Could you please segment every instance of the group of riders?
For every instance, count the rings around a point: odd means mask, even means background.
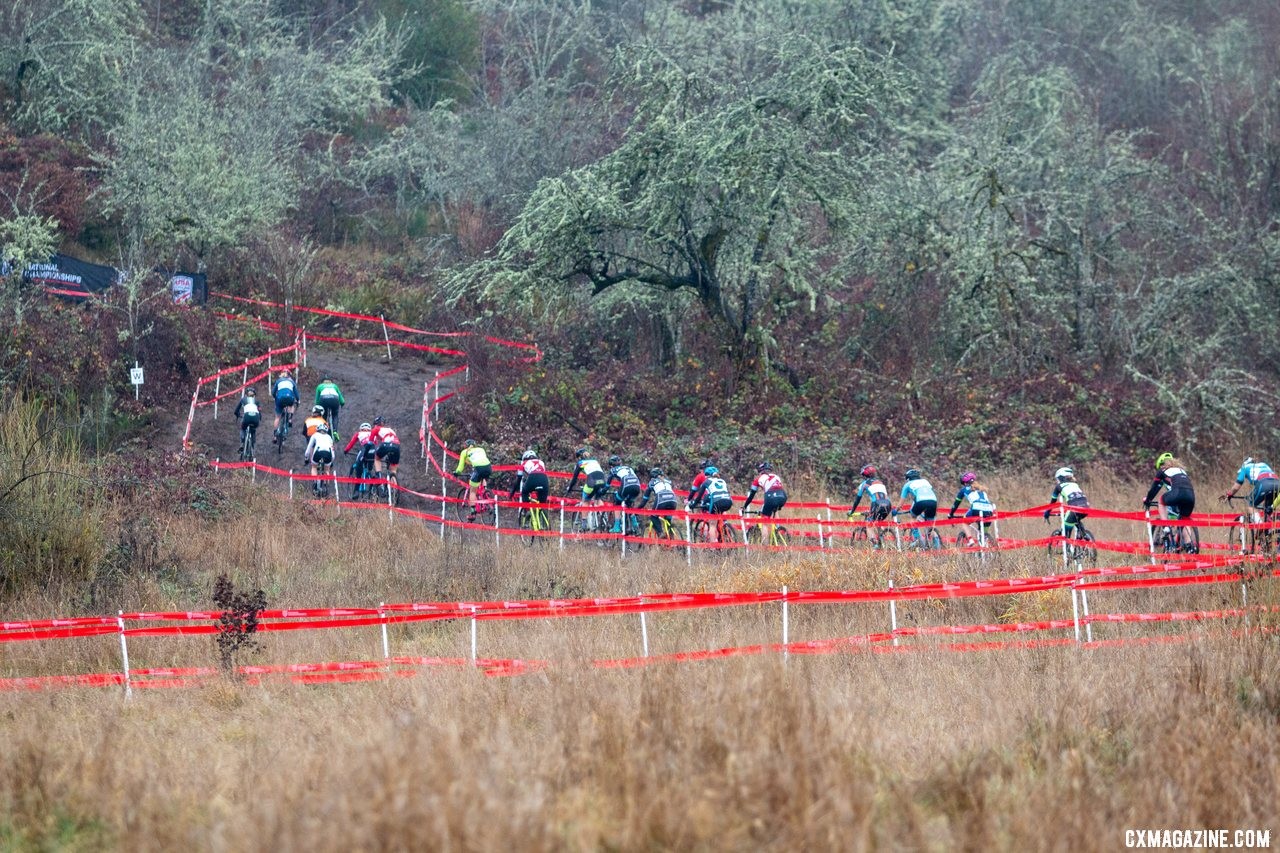
[[[676,512],[682,500],[670,476],[659,466],[649,468],[646,480],[616,453],[602,466],[589,447],[580,447],[565,495],[571,494],[581,478],[581,502],[629,508]],[[933,485],[916,467],[906,470],[895,508],[888,488],[874,464],[864,465],[848,517],[852,519],[865,498],[869,504],[863,518],[879,522],[906,512],[915,521],[932,522],[938,517],[938,497]],[[303,458],[313,476],[329,474],[335,459],[339,412],[346,402],[340,387],[327,376],[316,386],[314,406],[305,422],[306,447]],[[1195,490],[1184,465],[1167,451],[1155,459],[1155,476],[1142,503],[1144,509],[1156,508],[1161,520],[1190,520],[1195,506]],[[356,472],[372,467],[375,478],[394,479],[400,460],[400,441],[395,431],[380,416],[361,424],[342,450],[346,454],[357,448]],[[684,508],[715,515],[727,513],[734,503],[731,490],[713,458],[703,460],[684,497]],[[974,471],[964,471],[947,518],[955,518],[962,505],[966,505],[961,534],[971,546],[979,540],[979,526],[996,513],[996,505]],[[1233,485],[1222,497],[1230,500],[1243,485],[1249,488],[1248,504],[1255,510],[1269,512],[1280,491],[1280,478],[1268,463],[1247,456],[1238,471]],[[509,498],[547,503],[550,491],[548,468],[534,449],[523,451]],[[1060,505],[1065,527],[1074,527],[1088,515],[1089,501],[1070,466],[1056,469],[1050,502]],[[768,460],[759,462],[742,507],[745,512],[759,492],[762,497],[761,516],[772,519],[786,504],[788,497],[784,482]],[[282,444],[300,397],[299,387],[290,370],[281,370],[270,390],[275,409],[274,434]],[[465,440],[455,473],[461,475],[470,467],[470,485],[475,496],[482,496],[494,470],[486,450],[474,440]],[[261,416],[255,388],[248,387],[235,409],[243,445],[246,431],[259,427]],[[613,532],[622,532],[619,519]]]
[[[305,448],[302,460],[313,477],[331,475],[338,443],[342,440],[337,428],[340,411],[345,405],[345,398],[338,384],[326,375],[316,387],[313,408],[304,423]],[[375,479],[386,478],[394,482],[400,459],[400,441],[394,428],[386,424],[382,415],[369,422],[362,422],[343,448],[344,456],[359,448],[353,469],[359,477],[372,470]],[[279,371],[270,391],[275,411],[272,434],[282,447],[290,429],[293,415],[300,401],[300,388],[290,369]],[[246,446],[246,434],[261,425],[261,413],[255,387],[247,387],[234,412],[239,424],[241,447]],[[323,493],[325,489],[320,479],[313,483],[316,493]]]
[[[672,480],[661,467],[650,467],[645,481],[634,468],[615,453],[603,467],[588,447],[576,452],[576,465],[564,494],[570,495],[581,478],[582,503],[641,509],[676,511],[682,501]],[[938,497],[933,485],[917,468],[907,469],[898,497],[900,506],[894,507],[888,487],[874,464],[864,465],[848,517],[853,519],[864,499],[869,503],[862,517],[869,521],[883,521],[904,513],[916,522],[933,522],[938,516]],[[1155,458],[1155,476],[1141,504],[1145,510],[1156,509],[1160,520],[1190,520],[1195,506],[1195,491],[1184,464],[1166,451]],[[974,471],[964,471],[959,478],[959,487],[946,518],[953,519],[964,507],[960,532],[968,546],[977,544],[984,532],[978,528],[996,513],[996,505]],[[733,506],[732,492],[713,459],[705,459],[683,497],[684,509],[713,514],[727,513]],[[1268,463],[1247,457],[1237,473],[1234,485],[1221,497],[1230,500],[1243,485],[1250,489],[1249,506],[1266,512],[1280,493],[1280,479]],[[1056,468],[1049,502],[1059,506],[1064,528],[1074,528],[1088,515],[1089,501],[1071,466]],[[510,498],[519,493],[522,502],[546,502],[551,488],[546,465],[533,448],[523,452]],[[760,515],[773,518],[787,503],[786,486],[769,461],[761,461],[742,506],[745,511],[759,492],[764,497]],[[482,489],[493,474],[488,454],[474,440],[467,440],[455,473],[460,475],[471,466],[471,487]],[[616,520],[614,532],[621,532],[621,522]],[[912,537],[919,539],[919,530],[912,528]],[[1043,514],[1047,520],[1054,511],[1047,509]]]

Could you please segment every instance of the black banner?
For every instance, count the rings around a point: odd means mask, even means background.
[[[23,273],[23,281],[44,286],[46,292],[74,300],[84,300],[94,293],[102,291],[121,280],[121,273],[113,267],[89,263],[63,254],[55,254],[49,262],[28,264]]]

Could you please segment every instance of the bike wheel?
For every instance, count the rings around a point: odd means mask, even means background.
[[[930,528],[923,538],[924,545],[923,546],[925,550],[941,550],[943,547],[942,539],[936,529]]]
[[[790,538],[788,530],[782,526],[776,526],[773,531],[772,540],[774,545],[784,547],[790,545]]]
[[[757,545],[761,544],[763,537],[761,529],[761,525],[756,524],[748,527],[746,534],[746,542],[751,545]]]
[[[721,544],[737,544],[738,540],[736,530],[732,525],[727,522],[720,522],[718,526],[718,539]]]
[[[453,499],[452,506],[457,520],[461,522],[468,522],[471,511],[468,502],[470,488],[466,485],[458,485],[454,490],[452,495]]]
[[[1227,545],[1229,551],[1242,555],[1248,552],[1250,542],[1247,529],[1246,530],[1244,516],[1237,516],[1232,525],[1227,528]]]
[[[1183,533],[1181,545],[1183,553],[1197,555],[1200,553],[1200,540],[1198,528],[1192,527],[1186,527]]]
[[[399,484],[397,475],[394,473],[387,473],[387,485],[389,500],[392,506],[399,507],[401,500],[401,495],[398,488]]]
[[[710,541],[710,526],[708,522],[704,520],[698,520],[693,523],[692,530],[692,541],[695,543],[705,543]]]
[[[1077,564],[1084,566],[1096,566],[1098,558],[1098,550],[1094,544],[1095,538],[1091,532],[1077,526],[1077,535],[1071,549],[1073,558]]]

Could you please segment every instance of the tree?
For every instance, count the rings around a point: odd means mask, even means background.
[[[893,63],[856,47],[822,45],[803,36],[775,35],[752,61],[725,75],[714,65],[674,57],[647,46],[619,53],[616,83],[636,105],[622,144],[595,163],[540,182],[491,258],[456,271],[453,282],[504,304],[536,305],[550,287],[584,286],[594,295],[625,284],[668,293],[691,292],[740,360],[767,350],[772,322],[798,304],[814,308],[824,297],[832,272],[862,249],[859,220],[871,206],[863,193],[877,169],[888,166],[894,115],[908,96],[906,81]],[[752,77],[736,78],[745,68]]]

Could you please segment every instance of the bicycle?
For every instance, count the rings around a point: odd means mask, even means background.
[[[784,547],[790,544],[790,536],[785,526],[778,524],[765,524],[758,522],[747,526],[746,539],[747,543],[755,545],[766,544],[772,547]],[[757,510],[744,509],[741,513],[743,517],[752,515],[760,516],[761,512]],[[764,528],[768,529],[767,538],[764,532]]]
[[[716,518],[714,529],[709,521],[701,519],[695,521],[692,530],[692,538],[695,543],[704,543],[737,544],[737,532],[729,520],[721,514]]]
[[[866,543],[876,550],[886,547],[897,548],[900,541],[899,533],[895,519],[893,525],[889,526],[881,523],[889,520],[888,518],[874,519],[872,511],[857,512],[857,517],[865,523],[855,527],[851,535],[851,544],[856,547]]]
[[[669,517],[660,515],[647,516],[643,524],[644,536],[651,539],[657,539],[673,541],[679,541],[681,538]]]
[[[1241,554],[1253,554],[1260,553],[1269,557],[1274,556],[1275,537],[1271,525],[1274,520],[1274,507],[1270,502],[1261,507],[1254,507],[1249,503],[1249,496],[1241,495],[1230,495],[1225,498],[1229,506],[1235,500],[1246,501],[1247,522],[1245,514],[1238,515],[1228,530],[1228,545],[1231,550],[1237,550]],[[1254,525],[1265,525],[1260,529]]]
[[[550,523],[542,504],[535,502],[526,506],[521,506],[518,512],[517,525],[524,535],[526,544],[532,546],[545,537],[537,535],[550,529]]]
[[[921,532],[918,528],[911,528],[919,535],[913,535],[907,547],[927,550],[941,550],[943,546],[942,539],[935,526],[931,524],[927,529]],[[896,523],[898,515],[904,511],[895,509],[890,512]]]
[[[1066,523],[1066,554],[1068,560],[1080,566],[1096,566],[1098,556],[1095,537],[1092,532],[1086,529],[1081,518],[1074,523]],[[1060,531],[1053,534],[1048,545],[1048,553],[1051,560],[1055,561],[1061,558],[1063,547],[1063,538]]]
[[[454,491],[454,508],[457,519],[461,522],[484,524],[492,527],[497,518],[497,494],[481,481],[476,489],[474,506],[471,501],[472,492],[470,482],[460,484]]]
[[[374,484],[365,481],[373,479],[373,471],[372,460],[368,458],[365,453],[361,452],[352,463],[350,471],[350,477],[358,481],[351,484],[351,492],[350,497],[352,501],[359,501],[372,499]]]
[[[1190,526],[1173,524],[1165,524],[1159,533],[1153,537],[1153,546],[1164,554],[1197,554],[1201,551],[1198,529]],[[1177,522],[1180,517],[1175,507],[1168,507],[1168,522]],[[1149,524],[1155,525],[1161,519],[1152,515],[1148,506],[1145,513]]]
[[[245,427],[240,450],[240,456],[241,460],[248,461],[255,459],[256,443],[256,434],[257,424],[251,423]]]
[[[281,417],[281,424],[275,429],[273,442],[275,443],[278,455],[282,454],[284,443],[291,429],[292,415],[291,411],[286,410]]]

